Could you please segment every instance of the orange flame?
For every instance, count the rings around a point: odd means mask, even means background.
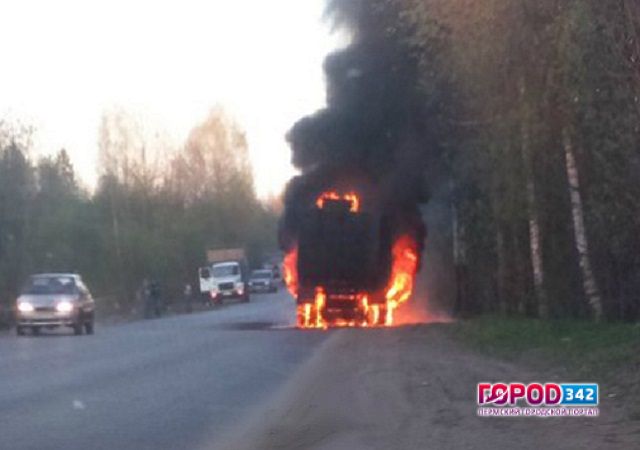
[[[365,294],[360,297],[360,309],[363,313],[364,319],[361,324],[361,326],[368,326],[367,318],[369,314],[369,299],[368,295]]]
[[[285,255],[283,263],[283,270],[284,280],[287,287],[289,291],[293,297],[297,297],[298,287],[298,277],[297,268],[298,250],[297,245],[296,245]]]
[[[402,235],[394,243],[392,249],[392,264],[391,273],[386,287],[384,291],[384,298],[376,301],[366,292],[350,295],[348,299],[353,301],[355,313],[352,319],[338,318],[331,318],[329,324],[326,318],[325,310],[327,305],[327,292],[323,286],[316,286],[313,299],[306,299],[297,306],[297,323],[299,328],[327,329],[330,324],[333,327],[347,327],[392,326],[394,322],[394,312],[399,306],[408,301],[413,291],[418,262],[418,256],[417,243],[410,235]],[[295,298],[298,293],[298,275],[297,271],[298,249],[297,244],[286,255],[284,259],[284,279],[289,290]],[[327,200],[342,200],[350,203],[349,211],[355,213],[360,212],[360,198],[353,192],[341,194],[335,191],[328,191],[321,194],[316,200],[316,208],[323,209]]]
[[[314,310],[315,320],[315,324],[314,324],[316,328],[326,328],[326,323],[324,319],[323,314],[324,308],[326,304],[326,295],[323,288],[320,287],[316,288]]]
[[[310,303],[306,303],[303,305],[299,305],[299,309],[303,310],[301,312],[301,317],[299,314],[299,326],[303,328],[310,328],[311,326],[311,312],[312,306]]]
[[[329,325],[333,327],[349,327],[394,326],[394,311],[409,299],[413,291],[418,260],[416,243],[409,235],[403,235],[395,241],[392,250],[392,266],[391,275],[385,291],[384,302],[380,303],[372,302],[367,293],[361,293],[353,296],[354,306],[358,311],[358,318],[349,320],[341,318],[335,319],[329,324],[325,318],[324,311],[327,301],[327,294],[324,288],[320,286],[316,287],[314,299],[298,305],[297,311],[299,328],[322,329],[327,329]],[[294,248],[285,258],[285,280],[292,294],[297,291],[297,248]]]
[[[372,313],[371,322],[372,324],[376,324],[379,323],[380,311],[380,306],[379,304],[376,304],[372,305]]]
[[[353,192],[346,193],[342,195],[334,191],[328,191],[323,193],[318,197],[316,201],[316,205],[319,209],[323,209],[326,200],[342,200],[350,202],[350,212],[357,213],[360,209],[360,200],[357,194]]]
[[[388,327],[393,324],[393,313],[396,308],[407,301],[413,292],[414,280],[417,269],[418,257],[416,242],[409,235],[403,235],[395,241],[392,251],[392,270],[385,296],[387,303],[385,323]]]

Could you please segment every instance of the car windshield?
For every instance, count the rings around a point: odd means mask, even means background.
[[[251,276],[252,279],[270,279],[271,277],[271,271],[267,270],[257,270],[259,271],[254,271]]]
[[[222,277],[233,276],[238,275],[239,271],[239,267],[236,263],[231,265],[221,265],[213,267],[213,277]]]
[[[48,276],[44,277],[32,277],[23,288],[22,294],[35,295],[64,294],[74,294],[76,291],[76,285],[74,280],[72,277],[62,276]]]

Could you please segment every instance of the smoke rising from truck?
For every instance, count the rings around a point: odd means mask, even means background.
[[[341,26],[348,26],[353,38],[349,46],[328,56],[324,64],[327,87],[327,107],[295,122],[287,137],[292,149],[292,163],[302,172],[288,183],[284,198],[285,208],[280,226],[279,235],[281,247],[288,254],[290,269],[297,264],[297,249],[302,225],[310,208],[320,208],[323,196],[357,196],[362,211],[383,220],[390,240],[378,264],[388,266],[380,283],[387,286],[387,295],[396,306],[406,301],[411,293],[414,275],[420,269],[426,233],[419,206],[428,199],[425,177],[430,144],[430,131],[426,97],[415,86],[418,65],[408,49],[379,25],[375,13],[367,9],[365,2],[337,1],[330,5]],[[396,279],[400,269],[404,275]]]

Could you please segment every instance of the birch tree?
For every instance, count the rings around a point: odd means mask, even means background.
[[[562,138],[566,161],[566,168],[571,206],[573,225],[575,247],[578,254],[584,292],[592,311],[594,319],[599,322],[602,319],[603,311],[602,301],[594,274],[591,265],[588,240],[585,224],[583,204],[580,189],[579,175],[571,135],[567,125],[562,130]]]

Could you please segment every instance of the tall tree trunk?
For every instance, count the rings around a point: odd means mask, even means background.
[[[523,76],[520,81],[520,96],[522,112],[520,120],[521,144],[521,151],[524,167],[526,190],[526,196],[529,232],[530,253],[533,275],[534,290],[538,315],[541,318],[548,318],[549,312],[548,296],[544,284],[544,269],[541,240],[541,232],[537,205],[534,166],[531,147],[530,116],[528,109],[528,103],[526,99],[526,84]]]
[[[472,312],[473,309],[470,304],[468,284],[468,279],[465,235],[464,226],[460,222],[459,213],[455,194],[451,194],[453,198],[451,206],[452,217],[451,215],[453,243],[453,257],[455,273],[456,290],[456,294],[454,310],[456,314],[466,315]],[[452,180],[450,187],[452,193],[455,191],[454,184]]]
[[[529,253],[524,251],[518,231],[513,229],[511,226],[511,244],[512,250],[511,260],[515,269],[513,279],[514,285],[513,292],[517,293],[516,312],[521,315],[526,314],[526,309],[525,298],[523,294],[527,289],[528,285],[527,278],[527,270],[524,266],[524,255]]]
[[[122,250],[120,228],[116,205],[115,193],[113,191],[114,187],[110,186],[110,201],[113,237],[114,237],[119,280],[118,285],[118,297],[117,302],[121,303],[126,301],[127,291],[125,277],[124,259]]]
[[[633,86],[636,96],[640,95],[640,68],[639,64],[640,58],[640,33],[638,28],[640,27],[640,7],[636,1],[627,0],[623,0],[624,13],[626,17],[626,23],[628,36],[625,43],[630,46],[631,55],[623,51],[621,57],[628,61],[632,62],[633,80]],[[640,103],[636,101],[635,104],[637,112],[640,114]]]
[[[574,240],[579,259],[579,265],[582,277],[584,294],[592,311],[593,316],[596,321],[602,320],[603,310],[602,301],[598,287],[591,266],[588,242],[584,220],[584,213],[580,189],[578,169],[576,163],[573,145],[570,133],[566,125],[562,131],[562,136],[566,162],[566,168],[570,198],[573,223],[574,236]]]
[[[492,186],[491,199],[492,211],[495,223],[495,239],[497,263],[496,284],[499,311],[502,315],[506,315],[509,310],[509,306],[507,302],[507,295],[506,291],[507,281],[507,256],[505,238],[505,226],[502,217],[501,202],[503,198],[501,190],[501,178],[500,171],[496,171],[492,176]],[[503,153],[498,156],[504,158]]]

